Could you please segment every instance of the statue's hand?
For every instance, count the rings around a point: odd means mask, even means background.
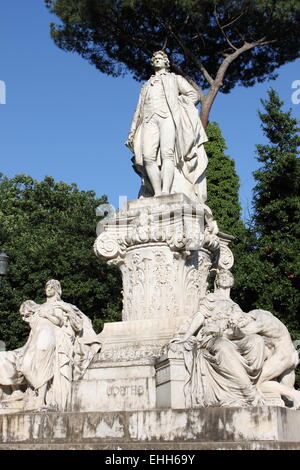
[[[210,324],[203,328],[202,328],[201,332],[203,336],[214,334],[221,334],[220,326],[215,324]]]
[[[182,342],[186,341],[187,337],[185,337],[185,335],[180,334],[176,334],[176,336],[172,338],[169,342],[169,344],[174,343],[184,343]]]
[[[189,351],[193,350],[194,346],[198,343],[198,339],[194,336],[190,336],[184,343],[184,350],[185,348],[188,352]]]
[[[133,151],[133,142],[134,132],[130,132],[128,135],[128,139],[126,140],[125,145],[126,146],[132,151]]]
[[[178,351],[178,347],[183,345],[184,341],[185,340],[183,336],[179,334],[178,334],[170,340],[168,344],[168,349],[174,352],[176,352]]]

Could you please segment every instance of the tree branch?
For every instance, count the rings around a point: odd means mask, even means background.
[[[165,24],[162,20],[160,17],[159,20],[161,24],[165,29],[169,30],[170,34],[174,37],[183,51],[185,56],[190,58],[194,63],[211,86],[214,82],[214,80],[203,65],[201,61],[194,55],[190,49],[186,47],[184,43],[181,40],[174,32],[169,24]]]
[[[236,50],[231,54],[226,57],[221,64],[219,68],[215,79],[208,92],[204,97],[201,108],[201,119],[204,127],[206,128],[208,121],[210,110],[217,94],[219,90],[223,83],[223,79],[228,68],[233,61],[239,56],[243,53],[256,47],[265,45],[276,42],[276,40],[268,40],[264,37],[260,39],[251,43],[245,42],[243,46]]]
[[[232,49],[237,51],[238,49],[237,47],[233,45],[231,41],[229,39],[224,31],[224,27],[220,25],[219,19],[217,13],[216,6],[215,4],[214,11],[214,16],[216,20],[218,26],[220,30],[226,41]]]
[[[268,41],[266,37],[264,37],[260,39],[251,43],[245,42],[244,45],[231,54],[226,57],[223,61],[218,71],[216,76],[215,83],[218,84],[222,85],[222,81],[225,74],[230,64],[239,56],[243,53],[256,47],[265,45],[276,42],[278,40],[269,40]]]
[[[230,26],[240,19],[244,14],[245,13],[245,9],[240,15],[228,23],[224,25],[222,25],[222,27],[223,29]]]
[[[166,49],[168,41],[168,36],[166,36],[164,42],[164,43],[161,50],[164,51]]]

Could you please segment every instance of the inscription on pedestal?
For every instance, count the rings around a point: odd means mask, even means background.
[[[156,406],[156,397],[155,376],[152,367],[147,367],[134,365],[125,368],[117,367],[93,369],[93,378],[79,381],[74,384],[73,397],[74,410],[88,411],[92,410],[103,411],[138,410],[139,409],[154,409]],[[137,378],[133,375],[141,375]]]
[[[109,396],[118,396],[116,395],[125,396],[139,396],[144,394],[145,390],[143,386],[141,385],[114,385],[110,386],[107,386],[106,393]]]

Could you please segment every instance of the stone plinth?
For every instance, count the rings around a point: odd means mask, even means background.
[[[186,400],[184,390],[185,385],[188,380],[188,374],[184,362],[183,356],[171,351],[169,351],[158,358],[155,365],[156,373],[156,404],[158,408],[182,409],[186,408]]]
[[[162,410],[121,412],[35,413],[19,413],[8,415],[0,415],[0,448],[49,448],[82,449],[86,448],[127,449],[153,449],[157,448],[170,449],[255,449],[288,448],[299,449],[300,411],[273,407],[241,408],[216,408],[212,407],[190,410]]]
[[[182,194],[173,195],[129,201],[122,210],[100,223],[98,229],[98,236],[94,248],[97,256],[119,266],[122,273],[123,285],[123,306],[122,321],[128,321],[172,318],[179,316],[191,315],[197,310],[199,299],[205,295],[207,288],[207,278],[212,262],[212,250],[205,248],[205,207],[190,200]]]
[[[126,321],[122,322],[106,323],[102,332],[98,337],[102,344],[101,352],[96,357],[81,380],[73,384],[72,410],[93,411],[110,411],[154,409],[160,407],[172,405],[176,408],[180,408],[184,395],[177,397],[175,401],[166,404],[158,397],[157,393],[159,389],[159,397],[163,396],[160,391],[165,388],[161,381],[161,387],[157,386],[156,363],[162,357],[169,357],[170,353],[166,353],[166,346],[182,326],[189,321],[189,317],[176,317],[172,319],[168,318],[164,319]],[[178,391],[173,382],[172,387],[172,393],[175,398]],[[186,371],[182,358],[179,359],[183,373]],[[163,395],[170,400],[168,392],[164,390]]]
[[[117,364],[107,362],[99,364],[95,362],[82,380],[73,383],[72,398],[72,411],[118,411],[155,409],[156,405],[156,397],[155,370],[153,366],[153,359],[146,361],[140,361]]]

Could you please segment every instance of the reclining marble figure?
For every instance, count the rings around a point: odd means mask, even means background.
[[[48,407],[61,410],[66,410],[70,402],[72,381],[82,377],[91,361],[100,348],[100,343],[89,319],[77,307],[61,300],[61,287],[59,281],[51,280],[46,283],[46,302],[40,305],[30,300],[23,302],[20,309],[23,320],[29,323],[31,330],[27,342],[23,347],[13,351],[4,351],[0,353],[0,385],[4,393],[8,386],[12,387],[11,400],[22,397],[20,391],[26,389],[23,398],[25,408],[39,409],[44,407]]]
[[[234,280],[232,274],[226,270],[220,270],[216,277],[214,293],[209,294],[201,301],[199,311],[194,315],[186,332],[175,337],[168,346],[172,349],[177,344],[182,348],[187,369],[189,373],[189,380],[186,385],[185,390],[188,406],[254,406],[267,404],[266,398],[264,394],[273,393],[292,403],[294,408],[300,408],[300,391],[294,390],[295,376],[295,369],[299,361],[298,354],[294,347],[288,331],[281,321],[269,312],[257,309],[245,314],[240,308],[230,297],[230,289],[233,285]]]

